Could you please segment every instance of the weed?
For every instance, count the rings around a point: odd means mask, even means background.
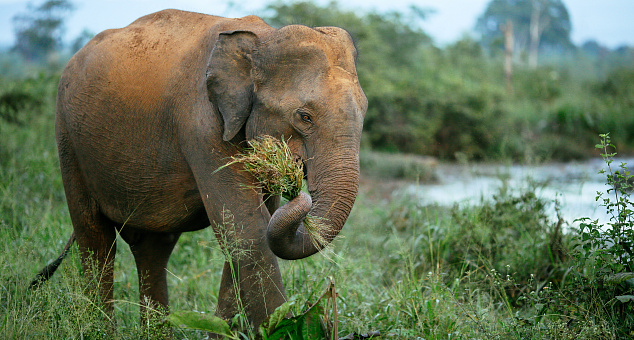
[[[634,213],[632,209],[634,205],[630,197],[631,180],[632,176],[624,163],[619,164],[618,171],[612,167],[616,153],[609,134],[600,134],[601,140],[595,147],[601,150],[607,169],[599,171],[606,176],[607,196],[598,191],[596,199],[610,215],[610,222],[604,225],[597,220],[586,218],[579,219],[579,239],[576,257],[577,261],[574,267],[575,285],[569,287],[577,296],[578,303],[587,308],[587,313],[598,313],[606,318],[619,336],[631,336],[634,331],[634,254]]]

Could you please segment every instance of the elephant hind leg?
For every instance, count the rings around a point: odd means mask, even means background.
[[[124,227],[119,231],[122,237],[129,245],[135,259],[138,273],[140,297],[141,311],[141,322],[144,323],[149,312],[148,309],[153,309],[158,307],[166,311],[168,307],[168,293],[166,273],[166,269],[169,258],[180,236],[180,233],[159,233],[142,231]]]
[[[60,160],[62,171],[62,177],[68,203],[69,211],[84,271],[84,276],[93,289],[98,289],[105,313],[113,320],[114,310],[112,303],[113,295],[113,267],[116,250],[116,235],[114,224],[101,213],[97,203],[90,195],[72,152],[67,152],[60,144]]]

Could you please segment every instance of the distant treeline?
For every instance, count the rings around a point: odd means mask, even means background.
[[[323,6],[310,2],[281,3],[276,2],[267,6],[265,20],[274,26],[299,23],[311,26],[340,26],[350,31],[358,50],[358,76],[369,101],[362,142],[363,148],[381,151],[429,155],[443,159],[535,161],[580,159],[594,155],[594,145],[599,133],[608,132],[621,153],[634,152],[634,49],[626,47],[610,51],[593,41],[579,47],[564,43],[565,48],[554,48],[552,44],[541,49],[538,67],[530,67],[527,56],[520,49],[513,58],[513,72],[510,84],[506,82],[504,67],[504,44],[495,39],[477,39],[467,36],[450,45],[439,48],[419,26],[429,12],[414,6],[410,12],[361,12],[344,9],[334,2]],[[4,55],[0,60],[0,75],[16,74],[15,56]],[[13,113],[5,116],[15,120],[20,118]],[[54,68],[64,64],[53,61]],[[0,88],[0,94],[7,92],[6,88]]]
[[[363,143],[365,147],[385,151],[430,155],[445,159],[462,159],[485,160],[510,159],[518,161],[566,160],[590,157],[599,132],[609,132],[622,152],[634,151],[634,49],[623,47],[612,52],[594,42],[564,49],[545,48],[540,57],[540,67],[530,68],[521,56],[515,58],[511,90],[506,87],[503,65],[504,47],[497,42],[488,45],[471,37],[466,37],[440,49],[420,27],[421,10],[416,8],[410,13],[362,13],[345,10],[334,3],[322,7],[309,2],[291,4],[278,3],[268,6],[271,14],[267,19],[273,25],[300,23],[314,26],[337,25],[347,29],[355,40],[359,51],[358,66],[359,77],[370,103],[365,123]]]

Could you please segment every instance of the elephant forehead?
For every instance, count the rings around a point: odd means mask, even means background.
[[[297,48],[287,53],[277,53],[261,56],[260,61],[254,63],[253,80],[257,87],[273,86],[278,87],[288,87],[316,92],[319,88],[354,86],[359,83],[353,61],[347,62],[341,59],[327,57],[325,51],[312,44],[306,44],[304,49]]]
[[[309,59],[313,65],[320,63],[324,66],[338,66],[344,68],[350,72],[354,72],[354,66],[356,50],[348,33],[344,30],[333,27],[319,27],[315,29],[300,25],[290,25],[282,28],[262,42],[260,49],[263,57],[267,57],[284,62],[291,62],[306,63]]]

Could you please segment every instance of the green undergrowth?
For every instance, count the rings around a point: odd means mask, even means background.
[[[383,186],[362,186],[349,220],[334,244],[335,257],[314,256],[300,261],[280,261],[287,294],[296,303],[290,311],[296,318],[306,311],[306,303],[315,303],[333,279],[336,290],[338,336],[379,332],[385,337],[395,339],[465,339],[480,338],[503,339],[612,339],[633,337],[634,271],[632,267],[632,206],[628,186],[629,170],[609,162],[613,156],[612,142],[604,136],[599,146],[611,166],[604,175],[612,190],[599,195],[597,203],[612,212],[613,219],[606,226],[586,219],[570,224],[548,214],[557,205],[533,194],[534,188],[529,185],[523,189],[502,187],[492,200],[469,206],[444,207],[421,204],[413,197],[395,192],[378,192]],[[0,339],[102,339],[158,338],[164,332],[148,324],[139,324],[138,282],[134,261],[126,244],[119,239],[115,267],[115,325],[107,319],[86,285],[75,247],[52,279],[35,292],[26,289],[39,269],[58,255],[70,235],[72,228],[63,193],[55,144],[51,93],[55,88],[45,85],[28,91],[43,91],[44,103],[22,108],[29,113],[19,116],[19,123],[0,119]],[[171,310],[214,314],[224,258],[211,228],[183,234],[167,267]],[[178,339],[204,339],[208,334],[202,330],[174,328],[171,333]],[[375,155],[365,158],[379,165],[396,162],[398,155]],[[332,306],[318,312],[334,320]],[[379,179],[386,178],[392,170],[377,171]],[[164,318],[164,314],[152,312],[154,320]],[[404,169],[418,169],[407,164]]]
[[[442,207],[418,203],[413,197],[396,193],[376,193],[379,187],[363,186],[347,223],[333,248],[337,255],[334,259],[317,255],[301,261],[280,261],[287,294],[296,303],[291,311],[296,318],[303,314],[307,303],[315,303],[332,278],[336,288],[337,324],[339,336],[377,332],[394,339],[462,339],[481,338],[504,339],[609,339],[630,336],[632,295],[629,257],[624,255],[630,244],[604,251],[611,243],[599,243],[605,238],[601,228],[588,220],[581,231],[561,232],[570,225],[547,214],[555,204],[533,194],[534,190],[530,185],[523,189],[502,187],[492,200],[469,206]],[[113,327],[85,285],[75,246],[54,277],[36,292],[26,289],[37,271],[58,255],[72,230],[62,189],[53,135],[52,112],[33,116],[27,126],[3,123],[0,127],[0,143],[5,156],[0,164],[0,332],[1,338],[16,339],[35,337],[42,339],[156,338],[164,334],[153,326],[139,324],[138,285],[134,261],[127,246],[119,239],[115,267],[115,333],[109,331]],[[168,278],[171,311],[199,311],[211,316],[215,310],[224,257],[210,228],[201,231],[183,234],[170,260]],[[615,214],[614,225],[622,232],[611,235],[623,241],[631,230],[629,196],[619,191]],[[204,339],[208,334],[202,330],[174,328],[170,332],[179,339]],[[331,307],[322,310],[320,315],[333,312]],[[611,261],[617,255],[621,262]]]

